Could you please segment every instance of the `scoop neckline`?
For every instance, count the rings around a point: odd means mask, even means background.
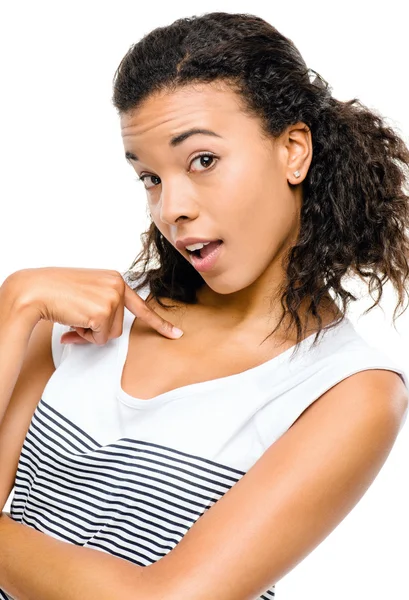
[[[117,380],[116,397],[122,403],[130,407],[145,410],[151,409],[176,399],[182,398],[192,393],[201,393],[208,392],[213,388],[225,385],[233,381],[243,381],[252,376],[282,363],[294,350],[294,345],[271,359],[241,372],[200,382],[189,384],[172,389],[157,395],[149,399],[143,399],[135,397],[127,393],[122,387],[121,383],[123,371],[129,348],[129,341],[131,329],[136,316],[129,312],[133,317],[122,335],[117,339],[119,340],[117,357]],[[314,332],[302,340],[299,344],[299,351],[311,343],[317,332]],[[327,332],[326,330],[324,335],[332,332],[344,323],[341,323]],[[345,316],[345,324],[347,319]]]

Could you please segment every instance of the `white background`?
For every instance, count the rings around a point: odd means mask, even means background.
[[[182,1],[166,4],[123,1],[97,2],[37,2],[10,2],[2,7],[0,39],[1,71],[0,143],[1,161],[0,194],[1,202],[0,281],[19,268],[50,266],[75,266],[126,270],[141,247],[140,236],[147,222],[143,185],[136,184],[134,171],[125,161],[118,117],[111,103],[113,74],[129,47],[154,27],[170,24],[174,19],[216,11],[252,13],[262,17],[295,42],[309,67],[319,72],[333,87],[333,95],[343,101],[356,97],[379,112],[397,129],[408,144],[409,122],[407,106],[407,23],[402,14],[403,1],[338,3],[237,1],[207,0],[204,4]],[[409,503],[408,480],[409,426],[405,426],[377,479],[360,502],[323,543],[276,585],[278,600],[347,600],[380,599],[403,600],[409,598],[408,568]],[[374,345],[389,352],[404,369],[408,369],[409,311],[396,321],[396,332],[391,321],[395,298],[387,283],[381,310],[377,308],[359,320],[360,316],[372,303],[358,282],[353,290],[362,290],[362,299],[350,308],[349,316],[361,334]]]

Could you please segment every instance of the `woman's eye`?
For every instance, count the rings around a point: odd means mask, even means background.
[[[199,173],[201,171],[210,170],[209,168],[217,158],[215,155],[207,153],[202,153],[192,159],[190,165],[192,165],[195,161],[199,161],[199,163],[204,169],[198,169]],[[160,183],[160,178],[154,175],[145,174],[137,178],[138,181],[144,182],[146,189],[150,189],[158,184],[153,181]],[[154,184],[150,186],[145,185],[145,180],[149,181]]]
[[[151,180],[155,179],[160,181],[160,178],[156,176],[152,175],[148,175],[146,174],[137,178],[138,181],[140,181],[144,182],[145,180],[146,179]],[[146,190],[151,188],[145,185]],[[153,185],[152,187],[154,187]]]
[[[213,154],[203,153],[196,156],[193,160],[192,158],[191,164],[198,160],[200,165],[206,167],[202,170],[208,170],[209,165],[211,165],[216,158]],[[210,157],[211,161],[210,162],[206,160],[207,161],[202,162],[202,159],[209,159]]]

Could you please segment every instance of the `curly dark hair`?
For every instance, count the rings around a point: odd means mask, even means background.
[[[280,301],[283,312],[280,320],[270,335],[274,334],[288,315],[298,331],[295,350],[305,334],[297,311],[305,299],[309,300],[308,312],[319,322],[313,345],[317,344],[321,331],[337,326],[345,317],[348,303],[358,298],[342,286],[343,275],[356,274],[367,283],[371,299],[374,287],[378,290],[378,298],[366,312],[378,305],[382,296],[382,284],[390,278],[399,300],[393,314],[394,326],[398,307],[403,306],[406,279],[408,275],[409,241],[407,231],[409,216],[407,187],[408,179],[409,150],[402,139],[381,115],[363,105],[357,98],[344,102],[332,97],[331,88],[323,77],[308,67],[293,42],[260,17],[250,14],[213,12],[201,15],[178,19],[170,25],[156,28],[131,47],[121,61],[114,75],[112,101],[119,114],[133,111],[150,95],[159,91],[171,91],[196,82],[223,82],[240,95],[246,114],[260,118],[265,136],[277,137],[290,125],[303,121],[311,131],[313,158],[302,186],[303,198],[297,242],[285,255],[282,263],[286,277],[272,301]],[[136,291],[148,284],[153,298],[163,306],[159,296],[191,304],[197,302],[196,292],[204,283],[203,278],[160,232],[153,222],[141,236],[143,248],[124,276],[130,287],[137,280]],[[318,310],[331,293],[342,305],[336,320],[324,329]],[[142,270],[133,270],[138,263],[143,263]]]

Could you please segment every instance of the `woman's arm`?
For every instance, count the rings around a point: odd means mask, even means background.
[[[97,598],[101,600],[127,599],[138,600],[157,600],[168,596],[159,591],[151,580],[147,578],[148,567],[142,567],[104,552],[61,541],[23,524],[17,523],[5,513],[0,514],[0,587],[10,595],[18,600],[89,600]]]
[[[115,600],[209,600],[246,600],[257,597],[286,574],[314,549],[345,517],[360,499],[377,475],[389,454],[408,410],[408,397],[406,389],[396,374],[380,370],[368,370],[350,376],[333,387],[306,409],[289,430],[265,452],[243,477],[192,526],[172,551],[147,567],[140,567],[101,551],[61,542],[27,526],[16,523],[4,516],[0,517],[0,586],[20,600]]]
[[[14,277],[20,272],[16,272],[7,278],[0,287],[0,458],[0,511],[4,506],[13,487],[22,446],[33,414],[48,380],[55,370],[51,348],[51,338],[53,323],[44,320],[29,306],[23,306],[12,285]]]
[[[19,459],[24,441],[34,412],[41,398],[44,389],[55,370],[51,347],[53,323],[41,319],[33,328],[25,353],[22,366],[2,421],[0,425],[0,510],[3,508],[14,486]]]
[[[35,310],[23,305],[16,296],[11,282],[17,274],[11,274],[0,287],[0,380],[2,384],[0,390],[0,424],[2,421],[22,367],[25,354],[33,330],[40,319],[40,315],[35,314]]]

